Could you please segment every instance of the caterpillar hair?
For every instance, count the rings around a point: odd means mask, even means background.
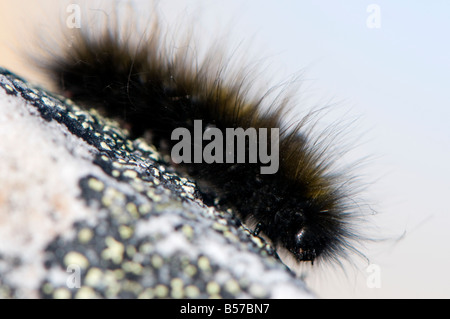
[[[338,261],[359,250],[355,248],[361,237],[358,231],[358,213],[353,201],[352,178],[345,172],[333,170],[338,155],[329,152],[334,148],[330,131],[315,132],[311,123],[316,115],[313,111],[293,125],[285,117],[293,106],[290,94],[283,90],[274,98],[270,98],[273,88],[267,88],[259,97],[250,92],[262,92],[254,88],[255,81],[251,80],[254,69],[247,71],[240,68],[230,71],[230,61],[224,62],[219,49],[212,47],[202,59],[192,50],[191,35],[178,46],[169,41],[160,21],[152,16],[150,25],[141,33],[134,20],[128,24],[113,18],[97,31],[90,28],[72,29],[66,38],[71,44],[59,46],[62,50],[50,52],[42,63],[60,92],[81,105],[98,108],[108,116],[120,119],[128,128],[132,137],[138,137],[150,132],[154,144],[169,155],[180,142],[174,139],[173,132],[180,128],[192,135],[208,136],[216,142],[219,134],[226,136],[228,129],[242,128],[245,132],[252,127],[257,132],[268,128],[267,138],[277,132],[278,143],[273,144],[270,138],[258,139],[258,146],[273,155],[278,151],[278,164],[274,172],[264,173],[260,168],[269,166],[266,159],[260,157],[254,161],[241,161],[237,152],[231,154],[231,161],[220,160],[231,153],[226,146],[216,147],[212,153],[216,161],[180,160],[172,157],[175,167],[197,181],[206,203],[225,209],[229,208],[245,223],[255,226],[255,234],[263,234],[278,251],[285,250],[299,262],[328,260]],[[189,149],[184,149],[182,157],[196,152],[199,145],[192,142]],[[247,135],[244,151],[251,154],[251,142]],[[200,140],[201,149],[207,143]]]

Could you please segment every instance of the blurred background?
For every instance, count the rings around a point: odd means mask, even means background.
[[[310,288],[320,297],[353,298],[450,298],[450,208],[447,200],[450,196],[450,43],[447,38],[450,30],[450,2],[441,0],[431,2],[350,0],[341,2],[331,0],[307,1],[229,0],[225,2],[201,0],[167,0],[154,2],[134,0],[130,6],[141,15],[148,15],[155,6],[163,23],[181,30],[190,29],[182,21],[195,21],[195,37],[204,46],[223,37],[231,51],[242,49],[247,61],[263,61],[264,67],[260,76],[270,87],[301,73],[302,84],[298,94],[300,112],[310,106],[335,104],[339,106],[324,118],[325,125],[341,118],[358,119],[346,135],[351,140],[358,139],[356,146],[343,160],[350,162],[366,156],[371,156],[357,172],[366,189],[362,195],[372,213],[373,229],[380,241],[366,246],[367,260],[340,268],[318,267],[301,271]],[[74,11],[66,11],[72,2],[90,10],[113,7],[114,1],[2,0],[0,4],[0,65],[28,79],[45,86],[41,76],[30,68],[30,62],[18,58],[17,47],[32,53],[31,39],[37,34],[44,36],[59,28]],[[81,14],[81,28],[90,26]]]

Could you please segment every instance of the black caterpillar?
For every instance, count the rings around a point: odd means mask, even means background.
[[[238,163],[236,152],[232,157],[233,163],[182,162],[178,166],[198,182],[206,198],[218,198],[214,204],[224,208],[232,208],[243,221],[257,226],[255,232],[264,234],[278,250],[284,248],[299,261],[313,261],[323,259],[337,260],[355,250],[354,244],[360,238],[355,229],[355,223],[358,219],[352,202],[351,179],[338,172],[333,172],[334,156],[327,151],[329,145],[319,139],[312,139],[309,124],[313,112],[295,125],[289,125],[282,120],[291,104],[287,95],[269,102],[266,93],[260,98],[252,98],[248,93],[252,88],[252,81],[247,81],[248,73],[241,71],[231,74],[226,71],[228,65],[218,65],[217,50],[213,49],[203,60],[198,61],[183,42],[178,50],[168,50],[160,23],[155,20],[145,35],[133,34],[133,27],[121,31],[116,23],[109,23],[105,30],[97,33],[86,31],[86,27],[72,31],[70,46],[64,47],[61,53],[52,52],[44,64],[54,82],[62,93],[80,104],[101,109],[109,116],[121,119],[135,138],[150,130],[153,143],[168,154],[179,141],[170,139],[175,129],[184,127],[190,134],[195,134],[195,120],[202,120],[201,135],[213,127],[225,136],[227,128],[258,129],[269,129],[268,137],[274,129],[279,129],[279,144],[275,145],[260,140],[258,146],[266,147],[269,154],[279,148],[279,166],[274,174],[261,174],[261,167],[269,165],[260,159],[253,162]],[[228,153],[224,145],[222,149],[215,149],[215,155]],[[250,152],[251,139],[245,141],[245,152]],[[198,145],[191,145],[193,153]],[[208,144],[204,140],[201,148]]]

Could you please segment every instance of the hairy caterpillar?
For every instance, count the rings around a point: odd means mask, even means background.
[[[279,132],[277,144],[272,146],[269,139],[258,139],[258,147],[263,146],[269,155],[278,150],[277,172],[264,175],[260,169],[268,163],[260,158],[255,161],[239,161],[237,152],[233,153],[229,162],[179,161],[179,168],[198,181],[206,202],[225,208],[231,208],[245,222],[256,225],[255,234],[262,233],[279,249],[286,249],[298,262],[325,259],[336,260],[355,250],[353,243],[360,238],[355,228],[356,215],[352,209],[350,192],[346,186],[352,181],[340,172],[333,172],[333,155],[327,152],[328,144],[312,137],[308,123],[311,119],[312,113],[293,126],[283,120],[290,106],[290,100],[287,94],[268,102],[269,89],[257,99],[248,93],[254,89],[246,71],[228,72],[228,64],[221,62],[219,51],[213,48],[200,62],[189,50],[189,39],[176,49],[169,49],[159,21],[155,18],[148,30],[138,35],[134,26],[119,28],[117,21],[109,22],[104,30],[91,33],[84,28],[74,29],[69,40],[70,45],[58,53],[52,52],[43,63],[61,92],[75,101],[89,107],[97,107],[110,116],[121,119],[135,138],[150,130],[153,143],[169,154],[178,143],[173,137],[173,132],[181,127],[194,136],[198,130],[196,123],[201,120],[200,136],[214,129],[225,136],[228,129],[255,129],[258,133],[263,129]],[[225,157],[230,151],[224,144],[222,149],[216,147],[214,155],[218,152]],[[250,154],[251,139],[247,139],[242,150]],[[200,146],[191,143],[192,153]],[[200,141],[201,148],[208,143]]]

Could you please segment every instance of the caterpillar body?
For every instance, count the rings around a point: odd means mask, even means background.
[[[349,183],[344,174],[332,171],[334,161],[333,154],[327,153],[327,145],[311,137],[322,135],[311,131],[307,124],[311,119],[312,113],[293,125],[288,125],[284,119],[290,106],[289,95],[283,96],[269,102],[266,93],[259,98],[252,97],[249,93],[253,88],[246,71],[235,71],[231,76],[225,71],[229,66],[221,63],[214,48],[200,62],[188,51],[189,44],[182,44],[178,50],[167,49],[167,43],[159,21],[154,23],[143,35],[133,36],[131,28],[122,32],[115,23],[109,23],[104,31],[91,33],[82,29],[73,30],[70,40],[71,44],[58,53],[49,55],[44,63],[59,91],[81,105],[99,108],[109,116],[121,119],[128,127],[133,137],[141,136],[149,130],[154,144],[168,153],[179,143],[171,136],[176,129],[181,128],[194,135],[198,121],[202,123],[201,136],[213,128],[225,136],[228,129],[268,129],[269,133],[278,128],[278,144],[273,146],[269,138],[258,140],[258,146],[266,149],[268,154],[278,150],[278,166],[276,172],[264,175],[260,168],[268,163],[260,158],[252,162],[238,160],[236,153],[230,162],[181,161],[177,167],[197,181],[206,201],[210,198],[218,198],[213,204],[222,208],[231,208],[242,221],[256,226],[255,233],[265,235],[277,249],[285,249],[299,262],[331,259],[336,260],[355,250],[353,243],[359,239],[355,226],[356,218],[350,204],[351,192],[344,186]],[[228,153],[225,144],[222,149],[215,149],[214,155]],[[250,151],[251,142],[247,138],[244,148],[246,152]]]

